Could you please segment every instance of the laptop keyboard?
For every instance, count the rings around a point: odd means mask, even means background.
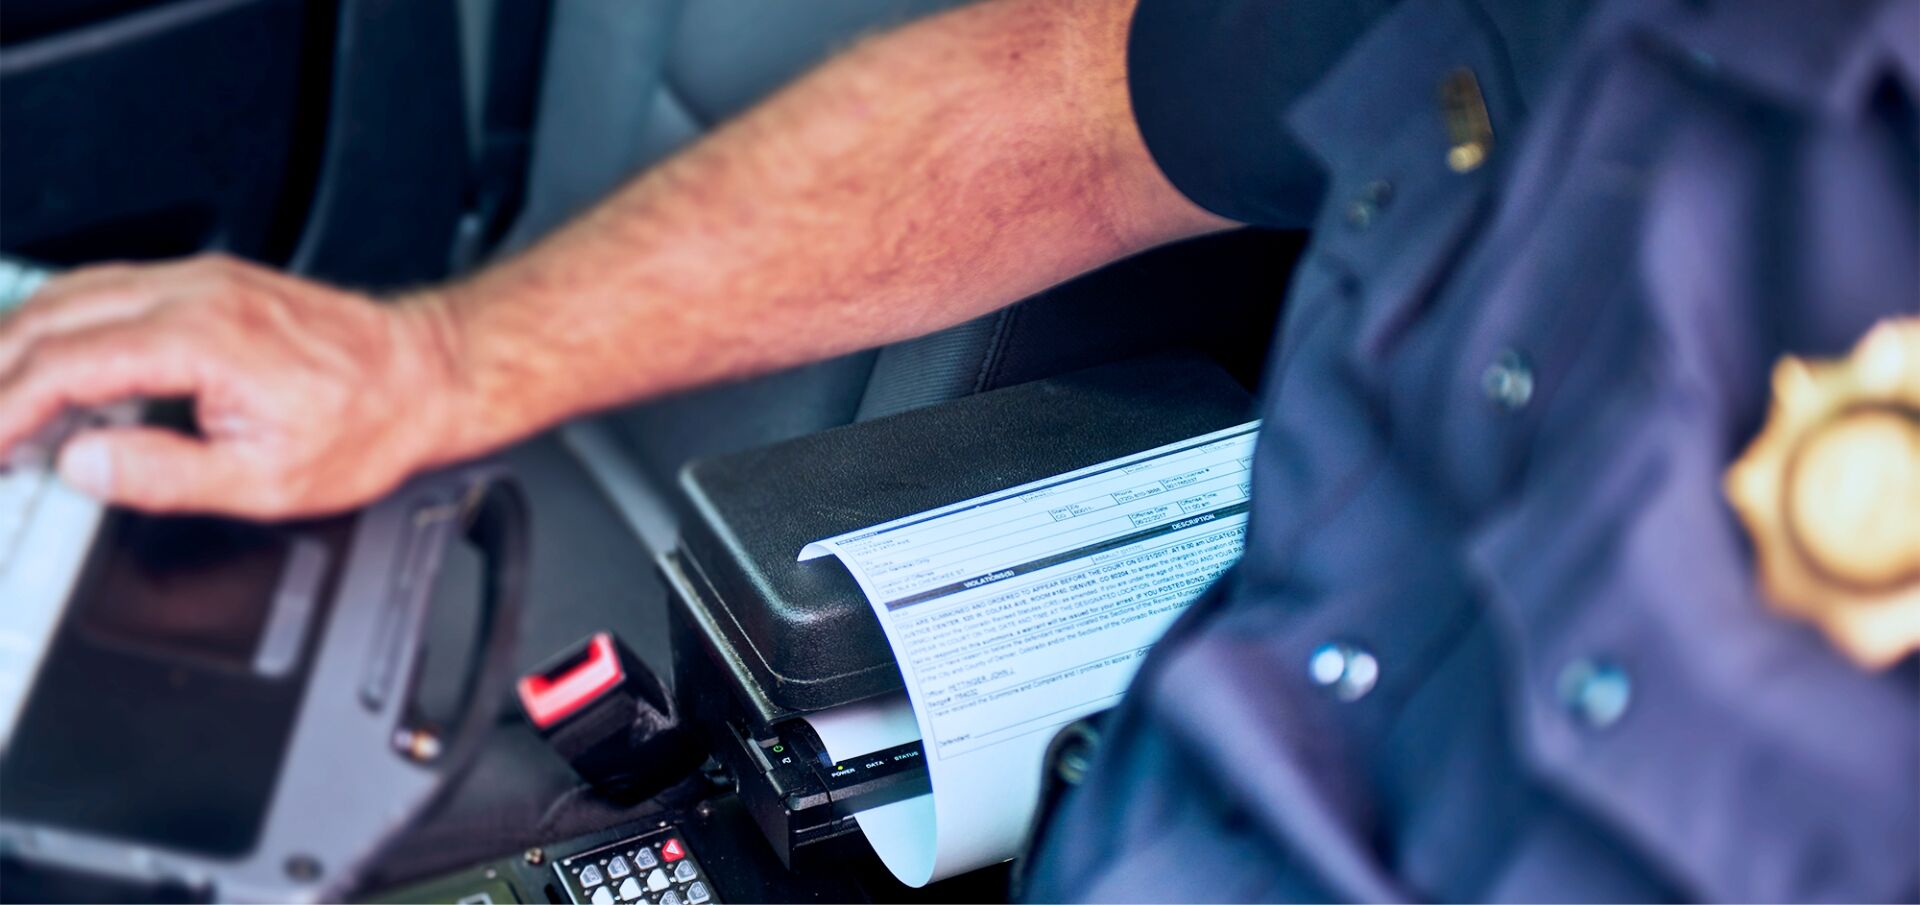
[[[130,403],[105,409],[66,413],[0,457],[0,751],[4,751],[98,530],[104,507],[61,483],[52,469],[59,446],[77,431],[94,425],[134,423],[141,409]],[[47,272],[0,256],[0,319],[29,296],[47,276]]]
[[[50,480],[45,469],[10,468],[0,464],[0,581],[4,579],[12,564],[27,526]]]
[[[130,424],[137,420],[139,410],[137,404],[127,403],[98,409],[68,411],[0,457],[0,581],[4,581],[39,506],[57,482],[53,469],[54,459],[61,445],[76,432],[87,428],[118,424]]]
[[[65,425],[58,425],[31,439],[0,459],[0,581],[4,576],[49,479],[46,465],[51,453],[49,442],[58,439],[53,436],[55,430],[71,430]],[[0,256],[0,316],[25,301],[47,277],[46,271]]]
[[[111,409],[66,415],[7,453],[0,465],[0,751],[4,749],[74,588],[101,521],[105,507],[60,482],[51,466],[60,444],[75,431],[96,424],[131,423],[139,411],[135,404],[125,404]]]

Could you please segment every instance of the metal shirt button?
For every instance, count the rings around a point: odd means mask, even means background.
[[[1100,736],[1091,724],[1085,721],[1077,721],[1062,729],[1052,744],[1051,752],[1053,772],[1058,780],[1069,786],[1079,785],[1091,770],[1098,753]]]
[[[1345,213],[1346,222],[1354,229],[1363,231],[1370,227],[1380,212],[1392,198],[1393,190],[1392,184],[1385,180],[1373,180],[1365,185],[1348,204]]]
[[[1342,642],[1327,642],[1316,648],[1309,659],[1308,670],[1310,679],[1318,686],[1328,690],[1338,701],[1349,702],[1359,700],[1375,688],[1379,675],[1379,663],[1371,653],[1355,645]]]
[[[1535,380],[1533,371],[1525,356],[1516,350],[1508,349],[1502,351],[1483,373],[1481,381],[1482,389],[1487,398],[1502,409],[1510,412],[1522,409],[1530,402],[1535,388]]]
[[[1559,675],[1556,689],[1560,700],[1573,716],[1589,728],[1604,729],[1613,725],[1626,714],[1632,699],[1632,683],[1628,674],[1618,666],[1607,662],[1583,658],[1568,664]]]

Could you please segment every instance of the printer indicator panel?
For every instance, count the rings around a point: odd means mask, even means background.
[[[925,767],[922,744],[918,740],[843,761],[834,761],[823,749],[818,752],[817,759],[828,788],[833,792],[859,788],[868,783],[897,774],[915,772],[924,775]],[[915,793],[924,792],[925,788],[916,788]]]

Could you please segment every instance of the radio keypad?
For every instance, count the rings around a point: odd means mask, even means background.
[[[619,842],[558,860],[553,865],[573,902],[597,905],[710,905],[717,901],[710,884],[682,838],[669,829]]]

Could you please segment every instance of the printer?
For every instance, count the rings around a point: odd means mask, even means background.
[[[680,545],[661,561],[669,589],[675,695],[711,753],[734,776],[740,800],[783,863],[804,875],[860,854],[867,847],[854,818],[866,810],[929,791],[918,741],[857,757],[831,758],[806,720],[842,708],[904,696],[903,680],[881,627],[851,575],[832,557],[800,562],[796,556],[809,542],[1243,423],[1253,406],[1248,392],[1217,366],[1195,357],[1132,361],[1007,388],[688,465],[681,478],[687,505]]]

